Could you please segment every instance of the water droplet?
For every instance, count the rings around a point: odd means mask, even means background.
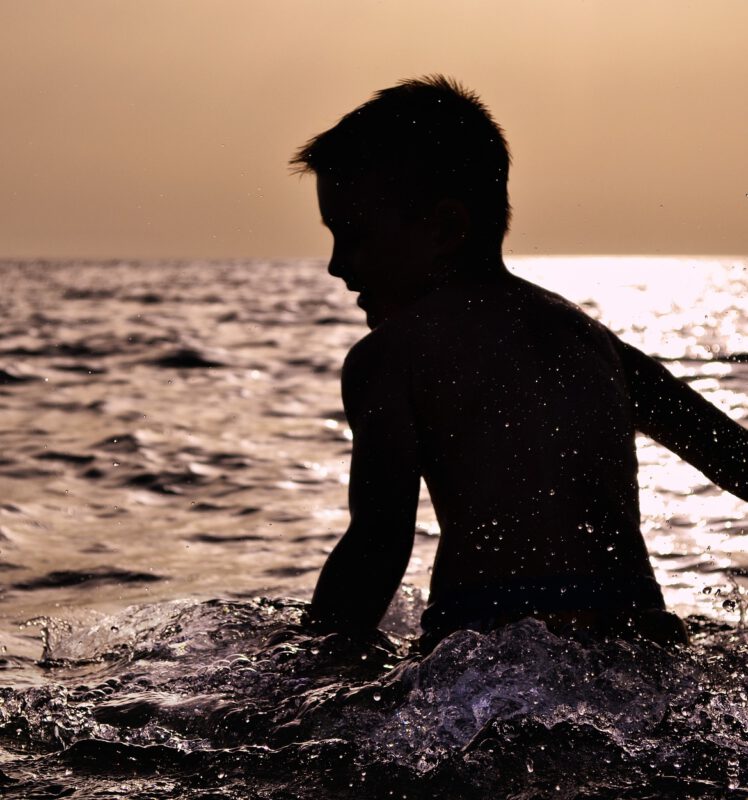
[[[373,696],[373,698],[375,702],[379,702],[382,698],[382,695],[379,693],[375,693]]]
[[[727,783],[729,790],[734,790],[740,788],[739,780],[740,764],[739,759],[732,757],[727,760],[726,769]]]

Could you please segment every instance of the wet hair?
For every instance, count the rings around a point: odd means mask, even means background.
[[[385,179],[405,202],[414,208],[447,197],[462,200],[470,214],[473,239],[501,241],[508,227],[511,211],[508,199],[507,184],[510,155],[502,130],[477,95],[454,80],[440,74],[400,81],[396,86],[377,91],[371,99],[343,117],[335,126],[311,139],[296,152],[290,163],[296,172],[332,175],[342,180],[353,180],[365,174],[374,174]]]

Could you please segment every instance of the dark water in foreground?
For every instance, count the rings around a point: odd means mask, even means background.
[[[445,797],[579,798],[746,797],[748,777],[748,714],[745,689],[748,646],[742,633],[694,619],[695,642],[691,650],[668,653],[654,646],[561,640],[529,618],[492,635],[458,631],[423,660],[405,658],[404,640],[391,636],[364,645],[333,636],[314,638],[299,627],[300,601],[258,601],[253,602],[183,601],[148,606],[107,620],[105,625],[74,632],[56,622],[43,630],[48,641],[41,667],[46,680],[31,688],[2,690],[3,789],[7,797],[268,798]]]
[[[320,565],[345,524],[345,487],[350,440],[338,399],[339,366],[346,349],[364,333],[360,313],[314,262],[250,264],[0,264],[0,448],[0,570],[5,588],[0,602],[0,794],[13,798],[629,798],[748,797],[748,637],[743,630],[745,575],[745,507],[647,440],[640,441],[643,528],[669,607],[689,617],[694,646],[669,653],[649,644],[561,640],[528,619],[491,635],[457,632],[422,661],[408,657],[439,532],[424,497],[412,566],[375,642],[312,636],[299,619]],[[742,419],[748,407],[748,319],[740,306],[748,284],[744,263],[737,260],[589,260],[580,264],[551,260],[522,262],[518,271],[567,294],[630,341],[655,354],[735,418]]]

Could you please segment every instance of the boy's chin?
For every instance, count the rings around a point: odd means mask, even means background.
[[[390,318],[398,314],[402,307],[394,304],[390,305],[380,305],[373,303],[367,298],[366,304],[359,304],[366,315],[366,321],[369,328],[373,329]]]
[[[367,326],[371,329],[375,328],[383,319],[372,310],[365,310]]]
[[[373,328],[382,321],[382,318],[375,307],[371,305],[369,298],[365,298],[363,295],[359,295],[356,302],[359,307],[365,312],[367,324],[369,328]]]

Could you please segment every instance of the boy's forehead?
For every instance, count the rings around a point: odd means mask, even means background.
[[[317,175],[317,197],[324,223],[344,220],[351,220],[396,209],[399,205],[397,195],[392,184],[371,173],[365,173],[354,177],[346,177],[328,174]]]

